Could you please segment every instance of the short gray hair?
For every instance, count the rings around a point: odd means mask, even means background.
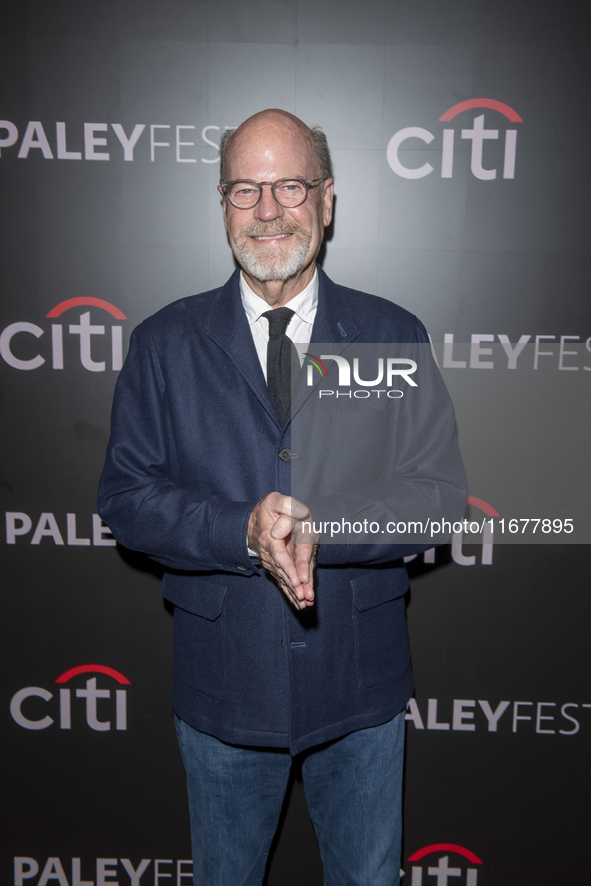
[[[326,135],[318,125],[313,127],[306,127],[309,134],[316,159],[320,172],[320,177],[323,179],[333,178],[333,172],[332,161],[327,141]],[[236,132],[236,128],[230,129],[227,128],[221,135],[219,147],[220,171],[220,182],[227,182],[227,160],[228,150],[231,144],[233,137]]]

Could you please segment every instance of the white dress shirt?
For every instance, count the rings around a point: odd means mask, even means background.
[[[308,346],[311,339],[312,329],[318,305],[318,275],[315,269],[313,278],[306,288],[285,305],[294,311],[294,315],[290,320],[286,332],[289,338],[295,343]],[[265,379],[267,378],[267,347],[269,339],[269,321],[261,315],[270,309],[268,304],[252,290],[241,272],[240,279],[240,288],[242,303],[249,323],[257,353]],[[255,558],[259,556],[248,547],[248,539],[247,546],[250,557]]]
[[[305,289],[284,305],[294,311],[294,315],[290,320],[286,333],[290,340],[297,344],[308,346],[311,339],[312,329],[318,305],[318,275],[315,269],[313,278]],[[268,304],[250,288],[242,272],[240,278],[240,290],[243,305],[263,372],[266,380],[267,374],[267,348],[269,337],[269,320],[261,315],[270,309]]]

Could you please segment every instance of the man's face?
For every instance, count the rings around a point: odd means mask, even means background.
[[[307,198],[298,208],[284,208],[276,202],[268,186],[264,187],[259,203],[252,209],[245,210],[236,208],[226,199],[223,204],[224,221],[234,255],[248,276],[262,282],[295,278],[312,268],[321,246],[325,226],[331,221],[333,187],[332,180],[327,180],[323,190],[322,185],[310,188]],[[320,175],[312,147],[298,127],[287,118],[278,116],[252,120],[235,138],[228,159],[228,180],[276,181],[285,178],[317,179]]]

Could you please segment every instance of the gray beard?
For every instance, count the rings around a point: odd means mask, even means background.
[[[277,221],[273,223],[255,223],[242,230],[235,240],[235,245],[243,267],[250,276],[260,282],[284,281],[296,275],[304,266],[312,235],[307,231],[294,223]],[[293,233],[288,248],[279,247],[274,254],[264,254],[251,242],[250,238],[256,236],[283,233]]]

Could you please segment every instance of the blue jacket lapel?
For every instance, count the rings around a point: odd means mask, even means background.
[[[218,290],[213,298],[211,310],[204,324],[203,332],[216,343],[241,374],[261,404],[274,420],[279,425],[261,367],[240,295],[239,278],[240,272],[238,268],[224,286]]]
[[[211,309],[203,328],[204,333],[216,343],[241,374],[260,402],[279,427],[280,425],[272,403],[240,296],[239,277],[240,271],[236,270],[224,286],[213,295]],[[334,284],[318,265],[319,283],[319,302],[311,337],[310,350],[314,353],[314,343],[331,343],[336,353],[340,353],[359,336],[360,325],[339,292],[341,288]],[[294,393],[291,409],[286,418],[286,423],[296,414],[320,382],[320,378],[316,379],[313,386],[306,386],[306,373],[302,371]]]

